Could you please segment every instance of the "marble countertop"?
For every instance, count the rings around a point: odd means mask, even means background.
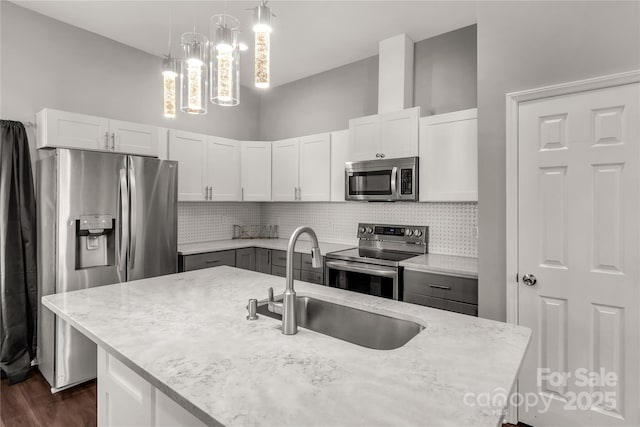
[[[287,251],[288,239],[231,239],[225,240],[211,241],[181,244],[178,245],[178,253],[182,255],[191,255],[201,253],[253,247],[258,247],[268,249],[280,250]],[[323,242],[319,242],[320,249],[323,255],[327,253],[352,248],[358,245],[348,245]],[[295,252],[304,253],[310,253],[311,245],[310,241],[301,239],[296,243]]]
[[[477,258],[435,254],[426,254],[414,257],[401,262],[400,265],[409,270],[443,274],[463,277],[474,278],[478,278],[478,262]]]
[[[502,419],[495,409],[466,404],[469,395],[510,390],[515,380],[530,338],[530,330],[523,327],[297,281],[295,285],[298,295],[307,295],[346,305],[417,322],[425,326],[423,331],[401,348],[386,351],[369,349],[301,328],[296,336],[283,336],[279,328],[281,322],[264,316],[255,321],[247,321],[245,307],[249,298],[265,298],[270,285],[278,292],[284,289],[285,278],[227,267],[218,267],[42,297],[43,304],[207,424],[231,426],[372,426],[377,425],[498,426]]]

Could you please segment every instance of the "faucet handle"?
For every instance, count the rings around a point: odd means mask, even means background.
[[[270,287],[268,289],[268,300],[269,302],[273,302],[274,300],[274,296],[273,289],[274,288]]]
[[[322,255],[320,250],[319,247],[315,247],[311,249],[312,268],[319,268],[323,267],[322,259]]]

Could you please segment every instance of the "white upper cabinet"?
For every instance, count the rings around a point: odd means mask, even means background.
[[[349,130],[344,130],[340,131],[331,132],[331,201],[345,201],[345,164],[349,159]]]
[[[420,119],[420,139],[419,150],[420,154],[419,193],[420,201],[478,201],[477,154],[477,108],[455,112],[424,117]]]
[[[350,160],[355,161],[417,156],[418,152],[419,119],[420,111],[419,106],[394,112],[357,118],[349,120],[350,144]]]
[[[135,155],[154,156],[158,156],[158,138],[159,132],[157,127],[122,121],[110,120],[110,129],[113,146],[113,151]]]
[[[235,140],[219,137],[209,136],[207,147],[207,185],[210,187],[208,200],[219,201],[241,201],[241,143]]]
[[[271,142],[253,141],[244,141],[242,144],[241,161],[241,172],[242,200],[249,201],[271,201],[271,195],[272,153]]]
[[[372,115],[349,120],[349,128],[351,149],[350,150],[352,158],[350,160],[355,161],[376,159],[379,155],[380,151],[380,117],[377,115]]]
[[[299,138],[299,173],[298,200],[307,201],[330,201],[331,197],[331,133],[324,133]]]
[[[66,148],[110,151],[111,143],[109,129],[109,120],[104,118],[49,109],[43,109],[37,115],[38,140],[37,145],[38,148],[50,147],[62,147]]]
[[[420,108],[416,107],[380,115],[380,154],[385,158],[394,158],[418,156],[419,130],[419,122]]]
[[[293,201],[298,199],[298,173],[299,169],[298,146],[298,138],[285,139],[287,140],[276,141],[272,143],[272,201]]]
[[[93,150],[150,156],[158,156],[158,131],[157,127],[86,115],[49,109],[44,109],[37,114],[38,130],[38,148],[60,147],[65,148]]]
[[[174,130],[169,130],[168,159],[178,161],[178,201],[196,201],[207,200],[209,196],[209,186],[207,182],[207,154],[208,136],[189,132]]]

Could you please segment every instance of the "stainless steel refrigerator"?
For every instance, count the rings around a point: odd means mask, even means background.
[[[37,163],[38,183],[38,237],[39,289],[41,296],[173,273],[177,272],[177,162],[137,156],[66,149],[55,149]],[[39,369],[54,390],[63,389],[96,377],[96,345],[40,304],[38,327],[38,357]]]

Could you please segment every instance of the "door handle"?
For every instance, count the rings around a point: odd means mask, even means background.
[[[115,133],[111,133],[111,138],[112,144],[111,143],[112,148],[111,146],[112,151],[115,151]]]
[[[524,274],[522,278],[523,283],[528,286],[534,286],[537,282],[537,278],[532,274]]]
[[[119,211],[120,221],[120,233],[119,252],[117,272],[120,282],[126,281],[126,277],[121,274],[126,268],[126,259],[129,236],[129,201],[127,185],[127,178],[125,169],[120,169],[120,186],[119,190],[120,196],[120,207]]]
[[[132,159],[129,156],[129,181],[130,203],[131,212],[130,217],[130,231],[131,235],[130,254],[130,269],[134,268],[136,250],[137,236],[137,217],[136,213],[137,207],[137,189]]]
[[[397,193],[397,173],[398,169],[397,167],[393,167],[392,169],[391,178],[391,189],[392,195],[396,195]]]

